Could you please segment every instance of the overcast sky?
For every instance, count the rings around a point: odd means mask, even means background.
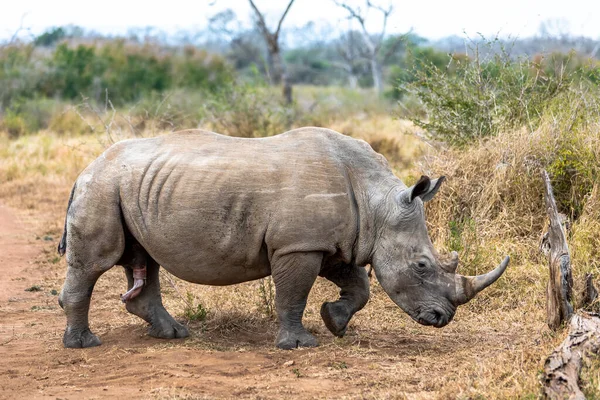
[[[582,35],[600,40],[600,0],[510,0],[496,1],[474,0],[392,0],[395,10],[389,21],[389,32],[405,32],[411,29],[417,34],[432,39],[453,35],[462,35],[465,31],[470,37],[480,33],[490,37],[498,33],[503,36],[522,37],[535,35],[543,21],[560,21],[559,25],[573,35]],[[23,25],[37,35],[49,27],[72,24],[107,34],[125,34],[131,28],[153,26],[171,33],[184,29],[203,28],[209,17],[227,8],[233,9],[241,20],[249,25],[251,11],[247,0],[172,0],[164,1],[114,0],[90,1],[78,0],[0,0],[0,40],[7,40],[17,30],[23,16]],[[345,12],[334,4],[332,0],[296,0],[290,11],[284,27],[302,26],[309,21],[326,21],[335,26],[345,28],[349,25],[344,19]],[[287,0],[255,0],[256,5],[267,14],[267,20],[274,23],[285,7]],[[369,20],[371,28],[375,33],[381,24],[375,12]],[[348,0],[351,4],[364,5],[364,0]],[[373,0],[379,4],[389,4],[390,0]]]

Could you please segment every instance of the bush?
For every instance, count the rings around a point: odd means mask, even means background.
[[[53,50],[43,50],[30,46],[16,46],[0,48],[0,107],[5,107],[16,99],[24,98],[28,99],[37,97],[60,98],[69,100],[87,98],[98,103],[104,103],[108,95],[115,106],[137,101],[143,97],[177,88],[184,88],[215,91],[230,81],[234,71],[228,66],[223,57],[190,47],[183,49],[172,47],[164,47],[148,44],[144,45],[132,44],[122,40],[108,40],[94,43],[81,43],[74,45],[68,42],[61,43]]]
[[[34,55],[34,47],[29,45],[11,45],[9,46],[0,47],[0,110],[8,107],[13,100],[23,98],[31,97],[35,94],[40,80],[45,72],[45,67],[36,62]]]
[[[466,148],[449,148],[425,159],[423,172],[432,176],[445,175],[448,179],[438,194],[427,206],[427,217],[430,233],[436,245],[448,251],[455,250],[460,254],[462,273],[472,274],[481,273],[481,266],[496,264],[504,254],[511,254],[514,273],[507,275],[506,291],[516,291],[532,283],[542,285],[547,274],[547,260],[542,257],[538,247],[541,234],[546,230],[547,218],[544,202],[544,188],[540,173],[543,168],[549,172],[560,213],[564,213],[573,224],[569,240],[572,256],[576,284],[580,285],[583,275],[588,272],[600,272],[597,259],[600,240],[597,234],[600,224],[600,118],[599,89],[591,90],[568,89],[549,104],[540,119],[538,128],[531,133],[526,129],[501,132],[485,141],[479,141]],[[493,296],[493,290],[500,290],[502,286],[497,286],[485,295]]]
[[[549,74],[541,71],[541,66],[523,58],[514,60],[502,46],[499,51],[492,51],[486,58],[480,57],[479,49],[476,47],[472,58],[454,56],[446,67],[442,68],[432,63],[422,65],[414,72],[417,79],[401,88],[419,98],[426,110],[428,119],[413,118],[413,122],[426,130],[433,139],[461,147],[478,139],[496,135],[500,132],[525,126],[531,130],[535,130],[545,110],[554,98],[569,88],[572,76],[563,74]],[[492,48],[496,42],[486,42],[485,45]]]
[[[201,303],[194,304],[195,302],[195,297],[189,290],[186,294],[186,299],[185,303],[186,303],[184,311],[184,316],[186,320],[190,322],[197,321],[203,321],[206,319],[208,312]]]
[[[20,136],[28,132],[26,123],[23,117],[9,110],[3,117],[0,123],[0,130],[6,131],[9,135],[9,137],[15,138]]]
[[[59,113],[55,113],[50,120],[48,128],[53,132],[60,134],[79,134],[90,131],[91,129],[87,122],[72,108],[66,108],[65,110]]]
[[[294,118],[294,108],[285,105],[279,93],[257,83],[250,83],[238,82],[224,87],[213,96],[207,97],[205,106],[206,122],[217,132],[239,137],[264,137],[281,133],[289,129]]]

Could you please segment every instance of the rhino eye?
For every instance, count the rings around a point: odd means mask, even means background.
[[[431,270],[425,262],[418,262],[413,265],[413,268],[418,276],[422,278],[425,278],[430,275],[432,271]]]

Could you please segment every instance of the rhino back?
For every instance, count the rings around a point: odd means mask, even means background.
[[[315,128],[307,128],[269,138],[259,139],[233,138],[203,131],[183,132],[155,138],[120,142],[103,155],[111,167],[104,170],[117,175],[106,179],[117,179],[121,207],[126,224],[133,235],[162,266],[182,279],[205,284],[230,284],[259,278],[270,274],[269,261],[275,252],[321,251],[350,260],[357,227],[356,213],[346,171],[347,163],[341,155],[345,151],[341,143],[350,139],[336,132]]]

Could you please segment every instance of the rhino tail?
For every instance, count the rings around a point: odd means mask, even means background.
[[[67,239],[67,221],[71,204],[73,200],[75,189],[76,191],[76,182],[73,186],[68,202],[67,211],[65,218],[64,231],[57,250],[60,256],[62,256],[65,254],[67,245],[66,241]]]

